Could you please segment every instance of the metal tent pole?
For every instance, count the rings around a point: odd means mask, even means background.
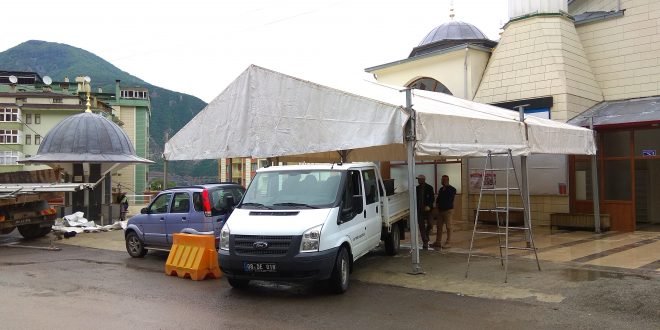
[[[531,208],[529,203],[530,199],[529,195],[528,174],[527,156],[520,156],[521,160],[521,183],[522,187],[520,187],[522,194],[522,201],[525,207],[524,218],[525,227],[532,229],[531,218]],[[524,123],[524,108],[530,105],[526,104],[524,105],[516,106],[519,112],[520,123]],[[526,232],[525,234],[527,242],[527,247],[531,247],[529,233],[530,232]],[[527,136],[524,137],[527,141]],[[524,132],[527,135],[527,131]]]
[[[594,217],[595,233],[600,234],[601,232],[599,194],[598,170],[597,165],[597,156],[595,153],[591,158],[592,180],[592,194],[594,213]],[[590,129],[592,130],[594,129],[593,122],[593,116],[590,119]],[[594,130],[594,141],[596,141],[596,134]]]
[[[417,200],[415,183],[415,141],[416,139],[415,124],[416,117],[415,112],[412,108],[412,98],[411,89],[406,89],[406,108],[410,116],[407,125],[406,135],[408,174],[408,184],[410,208],[410,226],[411,244],[412,266],[411,274],[422,274],[419,257],[419,229],[417,219]]]

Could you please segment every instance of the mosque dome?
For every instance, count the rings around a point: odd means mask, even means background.
[[[154,163],[151,161],[137,156],[132,143],[124,131],[116,124],[100,115],[89,112],[85,112],[64,119],[49,131],[40,145],[36,155],[21,162],[24,163]]]
[[[466,22],[456,21],[451,21],[440,25],[434,28],[429,32],[418,46],[414,48],[409,57],[413,57],[433,52],[437,50],[444,49],[459,45],[468,43],[473,44],[480,44],[489,48],[494,47],[497,43],[488,39],[484,33],[475,26]]]

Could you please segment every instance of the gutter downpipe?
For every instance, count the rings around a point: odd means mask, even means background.
[[[406,129],[406,141],[408,172],[408,183],[410,210],[410,216],[409,220],[411,235],[411,241],[412,271],[408,274],[417,275],[423,274],[420,264],[419,257],[419,231],[417,219],[417,200],[415,182],[415,150],[416,134],[415,130],[416,116],[415,112],[412,107],[412,92],[410,88],[405,89],[406,95],[406,110],[408,111],[409,117]]]
[[[601,224],[599,196],[599,183],[598,179],[597,158],[597,153],[591,156],[592,183],[592,194],[594,213],[594,225],[596,234],[601,234]],[[596,141],[596,133],[594,130],[593,119],[593,115],[590,119],[590,128],[593,132],[594,136],[594,141]]]

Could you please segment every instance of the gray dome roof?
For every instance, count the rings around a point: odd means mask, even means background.
[[[425,45],[444,40],[470,40],[483,39],[488,40],[488,39],[483,32],[473,25],[468,23],[457,21],[452,21],[440,25],[431,30],[422,41],[419,46]]]
[[[124,131],[117,125],[111,121],[99,115],[91,113],[82,113],[64,119],[49,131],[40,145],[36,155],[21,162],[24,163],[77,163],[81,162],[98,163],[154,163],[149,160],[137,156],[132,143]]]
[[[487,48],[492,48],[496,46],[497,42],[488,39],[484,33],[472,24],[458,21],[452,21],[440,25],[431,30],[417,47],[414,48],[408,58],[427,54],[457,46],[459,45],[470,44],[480,45]]]

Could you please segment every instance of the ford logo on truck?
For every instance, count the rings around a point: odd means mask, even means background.
[[[259,241],[252,244],[255,249],[264,249],[268,248],[268,244],[267,242]]]

